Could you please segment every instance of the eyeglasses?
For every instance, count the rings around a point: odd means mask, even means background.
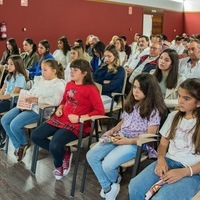
[[[155,50],[160,48],[153,47],[150,47],[150,49]]]

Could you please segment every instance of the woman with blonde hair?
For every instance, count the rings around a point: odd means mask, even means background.
[[[68,63],[67,67],[66,68],[64,74],[65,72],[65,81],[67,82],[71,81],[71,77],[70,73],[71,69],[70,71],[70,65],[72,61],[76,60],[77,59],[82,59],[87,60],[85,56],[84,57],[84,52],[81,46],[73,46],[71,49],[70,56],[71,62]]]
[[[108,45],[105,49],[104,56],[105,60],[105,64],[100,67],[99,69],[94,72],[93,76],[95,81],[100,84],[102,85],[102,99],[104,103],[104,107],[105,109],[109,109],[111,104],[111,99],[112,101],[111,94],[114,92],[119,93],[122,91],[125,75],[125,71],[123,67],[121,65],[120,67],[119,55],[115,45]],[[116,101],[118,100],[116,99],[115,99]]]

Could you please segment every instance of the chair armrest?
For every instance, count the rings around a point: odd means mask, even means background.
[[[141,145],[152,142],[155,142],[159,140],[160,136],[156,134],[141,134],[138,139],[137,141],[137,145],[139,146],[143,146]]]
[[[111,117],[104,115],[94,115],[96,116],[92,116],[91,119],[93,121],[101,119],[109,119]]]
[[[45,104],[41,103],[37,105],[40,107],[38,108],[43,110],[47,108],[53,108],[58,106],[51,105],[44,103]]]
[[[19,93],[13,93],[9,95],[12,97],[12,98],[20,96],[19,95]]]
[[[82,123],[87,122],[85,121],[90,121],[91,119],[91,117],[80,117],[79,122]]]
[[[139,138],[156,138],[161,137],[157,134],[154,134],[147,133],[139,135]]]
[[[124,96],[124,94],[122,93],[116,93],[115,92],[111,93],[112,98],[113,97],[118,96]]]

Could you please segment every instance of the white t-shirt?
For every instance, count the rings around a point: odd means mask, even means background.
[[[53,56],[57,62],[61,63],[64,69],[65,69],[68,63],[69,63],[70,57],[70,51],[67,52],[67,56],[66,54],[65,56],[61,50],[56,50],[53,54]]]
[[[191,132],[191,129],[195,126],[196,122],[196,118],[187,120],[188,119],[183,118],[178,124],[177,129],[176,127],[176,132],[175,136],[173,140],[170,140],[168,151],[166,155],[166,157],[167,157],[181,163],[185,166],[191,166],[197,164],[200,160],[200,155],[195,155],[194,152],[194,145],[192,141],[193,129]],[[173,111],[175,112],[170,113],[167,118],[166,121],[160,131],[160,132],[163,137],[167,137],[169,134],[171,126],[173,120],[175,115],[178,111]]]

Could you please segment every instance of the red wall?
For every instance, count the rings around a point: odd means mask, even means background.
[[[163,33],[165,33],[168,37],[169,41],[173,40],[174,39],[176,35],[182,35],[183,31],[184,33],[183,26],[183,13],[170,11],[164,11],[163,16]]]
[[[48,39],[51,43],[51,51],[53,52],[57,46],[57,40],[60,36],[65,35],[67,36],[71,44],[73,44],[74,40],[78,38],[85,40],[88,34],[96,34],[103,42],[108,43],[113,35],[126,35],[129,43],[132,43],[134,32],[142,32],[143,8],[139,7],[133,7],[133,15],[128,15],[128,6],[124,5],[117,5],[93,2],[82,0],[61,0],[57,1],[53,0],[29,0],[29,7],[20,7],[20,1],[6,0],[2,6],[0,6],[0,21],[6,21],[8,37],[12,37],[15,38],[20,48],[22,48],[23,38],[30,37],[38,44],[39,41],[43,39]],[[5,41],[0,41],[0,57],[5,48]],[[26,27],[26,31],[21,30]]]
[[[184,13],[184,21],[185,23],[184,32],[188,34],[188,35],[195,34],[200,34],[200,24],[199,20],[200,16],[200,12],[196,13]]]

